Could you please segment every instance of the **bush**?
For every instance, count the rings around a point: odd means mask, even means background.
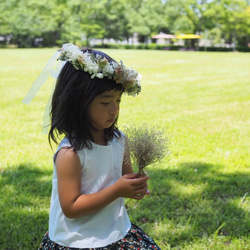
[[[250,47],[244,46],[238,46],[240,47],[236,47],[236,50],[240,52],[250,52]]]
[[[98,48],[121,49],[129,49],[148,50],[161,50],[182,51],[193,51],[197,50],[198,51],[217,52],[229,52],[233,51],[233,48],[221,47],[209,47],[201,46],[197,48],[186,48],[182,46],[178,45],[159,45],[155,43],[148,44],[144,44],[142,43],[138,45],[133,45],[125,44],[127,45],[117,44],[98,44],[92,47],[94,48]],[[240,47],[236,47],[236,51],[243,52],[250,52],[250,48],[246,46],[238,46]]]
[[[210,47],[200,46],[199,49],[199,51],[215,52],[229,52],[233,51],[233,48],[221,47]]]
[[[154,44],[156,43],[152,43],[147,45],[148,49],[153,50],[166,50],[170,48],[169,46]]]
[[[124,48],[127,49],[135,49],[137,48],[133,45],[124,45]]]

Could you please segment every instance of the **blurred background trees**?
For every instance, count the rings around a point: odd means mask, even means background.
[[[250,0],[100,0],[56,0],[52,1],[44,0],[0,0],[0,35],[2,44],[16,44],[20,47],[32,47],[40,45],[45,46],[55,46],[64,42],[83,43],[89,45],[90,40],[94,38],[102,40],[111,38],[117,41],[127,41],[136,34],[140,42],[147,43],[149,38],[153,35],[162,32],[169,33],[177,35],[190,33],[199,34],[209,39],[214,43],[219,43],[222,39],[229,43],[234,43],[240,46],[247,46],[250,41]]]

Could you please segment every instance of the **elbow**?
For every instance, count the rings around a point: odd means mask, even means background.
[[[63,214],[69,219],[75,219],[79,217],[81,216],[75,211],[74,210],[72,207],[61,207]]]
[[[71,214],[66,214],[64,213],[65,216],[69,219],[76,219],[77,217]]]
[[[76,216],[74,212],[73,214],[73,212],[66,209],[62,209],[64,215],[69,219],[74,219],[78,217]]]
[[[65,216],[69,219],[77,219],[77,218],[92,214],[94,212],[90,211],[78,210],[74,209],[74,207],[69,207],[71,208],[62,208],[62,211]]]

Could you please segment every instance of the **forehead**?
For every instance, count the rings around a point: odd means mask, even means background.
[[[121,91],[117,90],[109,90],[111,91],[106,91],[101,94],[96,97],[98,98],[117,98],[121,97],[122,93]]]

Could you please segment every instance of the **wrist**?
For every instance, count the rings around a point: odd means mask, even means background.
[[[111,193],[114,195],[114,199],[120,198],[121,196],[120,191],[119,193],[119,189],[116,181],[111,187],[110,185],[111,189]]]

